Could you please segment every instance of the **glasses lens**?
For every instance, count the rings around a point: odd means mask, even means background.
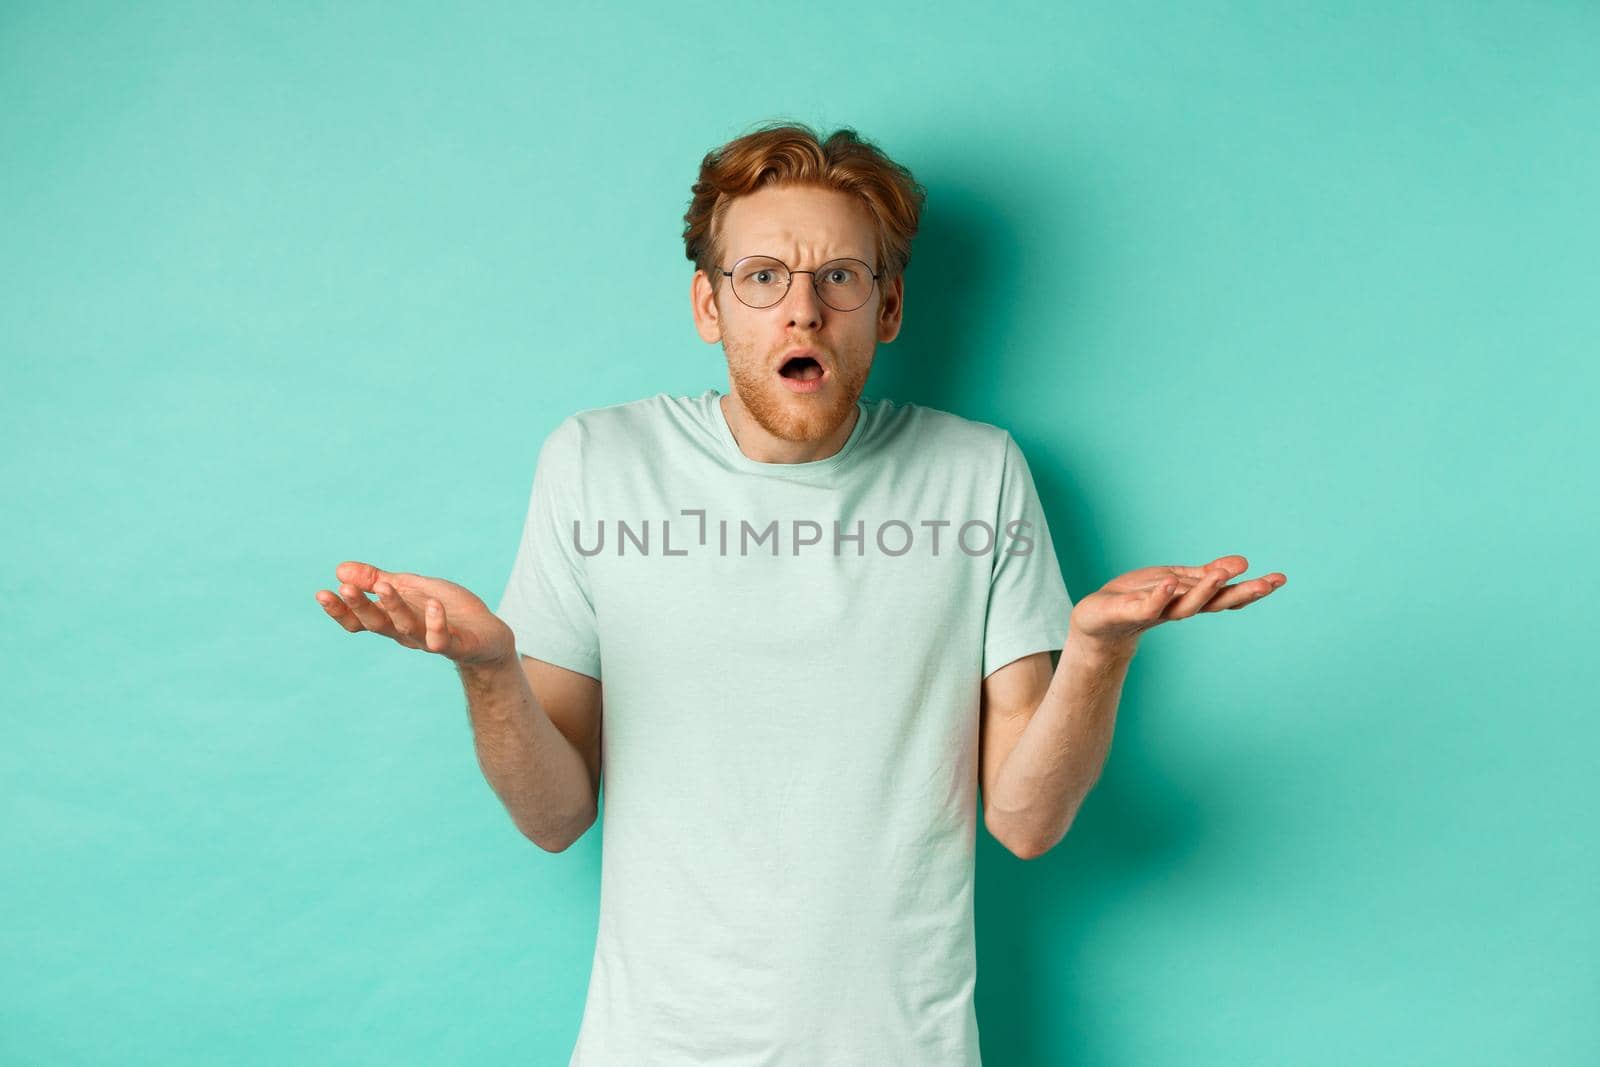
[[[788,270],[781,261],[769,257],[753,256],[741,260],[734,266],[732,280],[735,293],[739,299],[752,308],[764,308],[776,303],[785,295],[789,282]]]
[[[874,281],[869,265],[853,258],[833,260],[817,270],[815,277],[817,290],[825,303],[838,310],[853,310],[865,303],[871,293]]]

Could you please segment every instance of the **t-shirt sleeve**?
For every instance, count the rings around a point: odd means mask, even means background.
[[[518,653],[600,679],[600,656],[596,615],[584,556],[578,552],[573,533],[574,522],[582,519],[582,425],[571,415],[546,438],[538,455],[528,510],[510,575],[496,613],[512,629]]]
[[[984,677],[1015,659],[1043,650],[1059,651],[1065,643],[1072,603],[1065,586],[1043,511],[1026,459],[1009,432],[1005,433],[996,538],[985,625],[982,669]]]

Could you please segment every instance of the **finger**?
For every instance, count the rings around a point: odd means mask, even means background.
[[[343,627],[347,632],[360,632],[363,628],[350,610],[339,597],[326,590],[319,590],[316,597],[325,612]]]
[[[419,645],[425,629],[424,624],[413,607],[393,585],[384,578],[376,582],[374,591],[380,606],[387,612],[390,623],[396,633],[404,637],[415,639]]]
[[[335,572],[336,576],[341,582],[349,584],[365,592],[372,592],[377,581],[381,579],[392,581],[395,576],[372,565],[358,561],[345,561],[338,565]]]
[[[1159,617],[1170,602],[1182,593],[1185,587],[1181,581],[1175,578],[1162,582],[1158,582],[1145,593],[1146,601],[1144,606],[1149,617]]]
[[[1251,585],[1256,581],[1264,583],[1264,587],[1241,603],[1229,605],[1225,610],[1236,610],[1265,597],[1286,583],[1286,577],[1281,574],[1276,573],[1252,581]],[[1280,579],[1274,582],[1274,578]]]
[[[1142,594],[1148,597],[1160,598],[1166,595],[1166,587],[1172,586],[1171,596],[1175,598],[1183,596],[1197,583],[1193,580],[1179,575],[1170,574],[1160,576],[1157,580],[1143,589]]]
[[[1195,582],[1171,605],[1168,615],[1172,618],[1185,618],[1194,615],[1229,579],[1230,573],[1219,566],[1208,571],[1205,576]]]
[[[1253,579],[1238,585],[1221,587],[1200,610],[1210,612],[1225,610],[1231,610],[1248,605],[1271,591],[1272,585],[1263,579]]]
[[[342,583],[338,591],[341,598],[354,614],[364,628],[375,633],[389,635],[392,631],[387,615],[380,607],[372,603],[361,590],[348,583]]]
[[[427,602],[425,613],[426,625],[425,646],[430,651],[442,653],[450,647],[450,638],[444,608],[438,600],[430,598]]]
[[[1203,581],[1213,571],[1218,568],[1225,570],[1229,576],[1241,574],[1249,569],[1248,560],[1241,555],[1234,554],[1217,558],[1206,565],[1194,566],[1171,565],[1165,569],[1191,581]]]

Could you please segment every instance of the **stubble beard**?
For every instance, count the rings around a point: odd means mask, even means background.
[[[850,416],[863,390],[870,371],[871,355],[861,358],[836,352],[832,378],[821,394],[795,394],[786,389],[772,365],[774,355],[759,354],[753,346],[723,338],[723,347],[728,363],[731,382],[738,397],[757,424],[774,437],[795,442],[817,441],[828,437]]]

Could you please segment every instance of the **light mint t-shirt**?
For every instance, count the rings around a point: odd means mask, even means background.
[[[923,406],[863,397],[849,440],[830,458],[791,464],[755,462],[739,450],[713,389],[696,396],[658,396],[574,413],[559,424],[540,448],[525,528],[497,614],[514,630],[518,652],[600,679],[603,687],[600,918],[588,994],[572,1066],[703,1065],[968,1067],[979,1064],[973,906],[981,679],[1025,654],[1063,647],[1071,605],[1026,461],[1007,430]]]

